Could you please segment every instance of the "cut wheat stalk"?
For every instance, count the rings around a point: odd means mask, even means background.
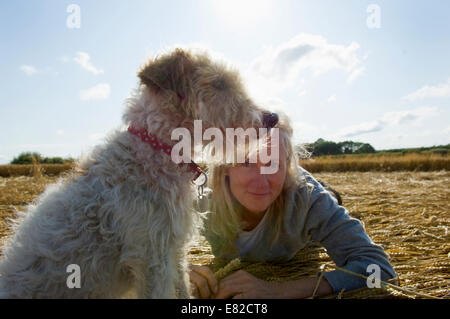
[[[234,258],[236,259],[231,260],[228,264],[216,271],[214,274],[217,280],[219,281],[225,277],[230,273],[236,270],[241,267],[241,262],[239,258]]]
[[[398,290],[405,293],[423,297],[435,299],[443,299],[438,297],[437,297],[423,293],[408,289],[404,288],[398,286],[384,281],[380,281],[382,287],[387,291],[386,287],[389,287],[395,290]],[[368,277],[348,270],[339,267],[334,265],[330,265],[333,267],[338,270],[358,277],[364,279],[368,280]]]

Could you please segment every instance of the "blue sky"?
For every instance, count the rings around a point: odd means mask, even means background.
[[[7,163],[22,151],[36,151],[46,156],[77,157],[99,143],[108,132],[120,126],[125,100],[137,83],[136,72],[145,59],[177,45],[208,48],[213,55],[239,68],[252,97],[264,107],[287,113],[292,122],[296,142],[312,142],[320,137],[335,141],[351,140],[371,143],[377,149],[439,145],[450,143],[450,19],[450,2],[437,0],[421,1],[366,1],[360,0],[338,1],[229,0],[153,1],[32,1],[0,1],[0,88],[0,164]],[[70,4],[77,4],[80,10],[79,28],[70,28],[66,22],[75,12],[67,10]]]

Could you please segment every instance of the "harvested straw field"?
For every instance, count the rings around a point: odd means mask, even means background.
[[[382,289],[363,289],[359,291],[347,292],[332,298],[450,298],[450,181],[450,171],[440,171],[436,172],[369,172],[315,173],[315,177],[325,181],[341,193],[343,204],[352,216],[362,221],[368,234],[375,243],[382,245],[390,257],[391,262],[399,277],[401,287],[413,291],[409,293],[390,287],[386,290]],[[211,266],[213,270],[227,273],[232,270],[243,269],[261,279],[278,281],[299,279],[317,275],[321,266],[325,265],[325,271],[335,269],[334,264],[328,256],[324,248],[314,245],[304,251],[299,252],[293,260],[287,263],[279,264],[269,263],[239,264],[229,269],[219,269],[227,265],[215,264],[207,243],[200,241],[198,245],[191,250],[191,262]]]
[[[353,217],[360,219],[364,224],[367,232],[374,242],[384,247],[400,279],[400,289],[389,286],[385,289],[365,289],[349,292],[343,292],[328,298],[450,298],[450,205],[449,200],[450,172],[446,170],[425,172],[350,172],[314,173],[315,177],[325,181],[340,192],[345,206]],[[219,278],[224,276],[234,270],[243,269],[262,279],[276,281],[298,279],[316,275],[321,266],[325,266],[325,271],[334,269],[334,264],[321,246],[313,245],[304,251],[299,252],[293,260],[284,264],[266,263],[246,264],[237,260],[228,266],[215,262],[208,245],[205,241],[200,240],[190,251],[189,258],[192,263],[210,265]],[[4,240],[10,233],[7,218],[15,218],[14,209],[22,209],[44,190],[46,184],[54,182],[57,178],[36,173],[35,177],[22,176],[5,178],[0,177],[0,240]]]
[[[338,155],[322,156],[306,159],[300,161],[301,166],[312,173],[325,171],[330,172],[345,172],[354,171],[358,172],[377,171],[389,172],[396,171],[425,171],[450,170],[450,157],[447,155],[424,153],[410,153],[402,155],[380,154],[377,153],[373,154],[345,155]]]
[[[353,171],[357,172],[376,171],[390,172],[393,171],[427,171],[450,170],[450,156],[446,155],[425,153],[409,153],[404,155],[392,154],[369,154],[347,155],[337,155],[323,156],[300,160],[300,165],[312,173],[325,172],[344,172]],[[57,175],[69,171],[74,165],[73,163],[59,164],[20,164],[0,165],[0,177],[27,176],[35,176],[37,171],[41,172],[46,175]]]
[[[0,165],[0,177],[25,176],[35,176],[37,171],[38,171],[46,175],[58,175],[62,173],[70,170],[74,166],[71,164],[33,164],[35,165],[27,164],[12,164],[8,165]]]

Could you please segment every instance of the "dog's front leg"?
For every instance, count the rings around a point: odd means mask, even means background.
[[[182,299],[188,299],[191,297],[190,292],[190,285],[188,265],[187,265],[185,253],[183,248],[178,249],[178,253],[175,257],[176,262],[177,261],[176,265],[177,275],[175,285],[177,298]]]
[[[165,258],[158,263],[151,266],[147,266],[143,269],[142,273],[136,276],[136,287],[137,297],[140,299],[171,299],[176,298],[175,285],[176,277],[176,273],[174,270],[174,264],[171,260],[171,258]]]
[[[191,298],[190,291],[190,285],[188,271],[187,269],[185,270],[180,270],[178,273],[177,280],[175,285],[176,289],[176,294],[177,298],[182,299],[189,299]]]

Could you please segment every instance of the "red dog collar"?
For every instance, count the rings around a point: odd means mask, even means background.
[[[136,136],[140,137],[141,141],[151,146],[154,150],[161,151],[165,153],[170,156],[171,155],[172,147],[165,143],[158,140],[157,136],[150,133],[145,129],[138,129],[132,126],[128,126],[128,132]],[[206,175],[198,165],[191,160],[191,163],[187,163],[193,172],[196,174],[194,178],[193,183],[198,186],[202,186],[206,184]],[[181,163],[179,165],[187,164],[186,163]],[[203,175],[203,179],[199,177]]]

